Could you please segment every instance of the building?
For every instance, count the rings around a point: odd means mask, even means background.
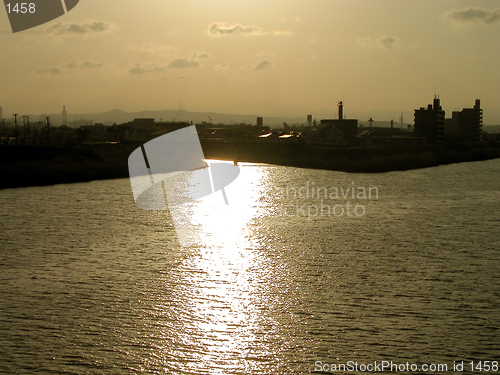
[[[482,133],[483,111],[480,107],[480,100],[476,98],[475,104],[473,108],[465,108],[461,111],[452,111],[452,118],[445,119],[445,134],[459,139],[464,142],[470,143],[471,142],[482,142]]]
[[[73,128],[78,128],[82,126],[92,126],[93,124],[93,120],[81,119],[79,120],[74,120],[69,122],[68,125],[69,126]]]
[[[310,133],[307,139],[309,144],[313,144],[335,146],[340,146],[344,145],[344,137],[342,127],[337,125],[326,124],[315,129]]]
[[[415,110],[415,133],[414,131],[416,137],[422,137],[426,139],[427,143],[435,144],[436,143],[441,143],[444,141],[445,113],[440,104],[440,99],[435,96],[433,104],[429,104],[427,108],[422,107]]]
[[[62,125],[66,126],[68,125],[67,116],[67,112],[65,107],[63,104],[62,117]]]
[[[476,98],[474,108],[465,108],[460,112],[458,114],[458,136],[465,142],[482,142],[482,134],[483,112],[480,106],[480,100]]]
[[[263,117],[257,117],[257,125],[258,127],[262,127],[263,125]]]
[[[128,123],[131,126],[138,129],[146,129],[153,130],[155,126],[155,119],[153,118],[135,118],[133,121]]]
[[[458,120],[460,112],[454,111],[452,113],[452,118],[445,118],[444,134],[447,136],[457,137],[458,135]]]
[[[3,118],[3,111],[1,106],[0,108],[0,122],[2,122]]]
[[[358,119],[345,119],[343,113],[343,103],[342,101],[338,103],[338,119],[325,119],[321,120],[320,126],[334,126],[342,130],[343,142],[347,144],[354,144],[358,142],[357,134],[358,130]]]

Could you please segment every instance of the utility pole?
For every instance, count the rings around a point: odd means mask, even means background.
[[[27,144],[27,140],[26,136],[28,133],[28,137],[30,132],[29,125],[29,116],[23,116],[23,126],[24,142],[25,146]],[[27,125],[27,134],[26,131],[26,123]]]
[[[17,122],[17,118],[18,114],[16,113],[13,114],[13,115],[15,119],[15,129],[14,133],[15,137],[15,143],[16,147],[18,145]]]
[[[50,132],[50,123],[49,121],[50,117],[48,116],[45,117],[47,124],[47,144],[50,144],[50,136],[49,138]]]

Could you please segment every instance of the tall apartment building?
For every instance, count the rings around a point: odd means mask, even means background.
[[[424,137],[428,143],[442,143],[444,140],[444,135],[445,113],[440,104],[440,99],[435,96],[433,104],[429,104],[427,108],[422,107],[415,110],[415,137]]]
[[[483,111],[480,107],[480,100],[476,98],[474,108],[464,108],[458,115],[458,136],[461,137],[464,142],[482,142],[482,136]]]
[[[476,98],[474,108],[465,108],[461,111],[452,111],[452,118],[446,119],[445,128],[445,134],[448,135],[460,138],[464,142],[482,142],[482,136],[483,111],[480,107],[480,100]]]

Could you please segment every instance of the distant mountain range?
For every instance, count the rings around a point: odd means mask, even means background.
[[[183,110],[154,110],[135,112],[127,112],[119,109],[115,109],[107,112],[75,114],[68,113],[67,117],[69,122],[77,120],[91,120],[95,123],[102,123],[106,125],[121,124],[131,121],[136,118],[153,118],[157,121],[180,121],[193,122],[193,124],[200,123],[204,121],[216,124],[236,124],[243,123],[256,125],[258,115],[254,114],[237,114],[210,112],[195,112]],[[296,116],[292,117],[278,116],[262,116],[264,125],[275,127],[280,127],[285,123],[290,125],[299,124],[306,124],[307,120],[307,114],[302,117]],[[62,116],[60,113],[52,114],[30,115],[31,120],[44,120],[46,116],[50,116],[52,124],[56,126],[62,124]],[[337,118],[337,114],[333,112],[322,111],[324,115],[316,116],[313,113],[313,118],[319,123],[321,119],[328,118]],[[374,121],[372,126],[378,126],[389,127],[391,121]],[[367,118],[365,121],[359,121],[364,126],[368,126]],[[400,123],[395,121],[395,127],[399,127]]]
[[[237,114],[210,112],[195,112],[184,110],[149,110],[137,112],[127,112],[119,109],[115,109],[107,112],[76,114],[68,113],[67,117],[69,122],[82,119],[91,120],[95,123],[103,123],[104,125],[121,124],[129,122],[136,118],[153,118],[157,121],[180,121],[193,122],[193,124],[200,123],[204,121],[216,124],[236,124],[243,123],[256,125],[257,114]],[[373,127],[390,127],[390,120],[385,119],[394,119],[394,128],[400,128],[401,126],[399,118],[400,114],[387,111],[357,112],[347,112],[347,118],[357,118],[363,127],[369,127],[368,118],[374,117]],[[264,124],[273,127],[281,127],[285,121],[288,125],[301,124],[306,124],[307,120],[307,113],[302,117],[296,116],[292,117],[270,116],[262,116]],[[61,113],[52,114],[30,115],[32,121],[40,120],[45,122],[45,116],[50,116],[52,125],[58,126],[62,124],[62,117]],[[316,114],[312,113],[314,119],[319,123],[321,119],[328,118],[337,118],[337,111],[318,110]],[[413,112],[404,114],[403,129],[409,124],[413,124]],[[500,127],[489,125],[484,129],[491,132],[500,132]],[[372,117],[367,113],[373,113]]]
[[[200,123],[204,121],[216,124],[221,123],[226,124],[243,123],[256,125],[257,121],[257,115],[253,114],[225,114],[213,112],[194,112],[183,110],[154,110],[135,112],[128,112],[118,109],[112,111],[97,113],[74,114],[68,113],[67,118],[69,122],[82,119],[91,120],[95,123],[104,123],[105,125],[120,124],[126,123],[137,118],[153,118],[157,121],[178,121],[193,122],[193,124]],[[264,117],[264,124],[271,126],[282,126],[284,121],[289,124],[300,123],[306,123],[306,115],[304,118],[294,117]],[[62,123],[62,116],[59,112],[58,114],[47,114],[29,116],[33,119],[42,119],[49,115],[53,124],[57,126]]]

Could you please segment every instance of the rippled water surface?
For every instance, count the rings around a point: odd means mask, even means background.
[[[179,243],[169,211],[143,211],[135,207],[128,179],[0,191],[0,372],[28,374],[53,373],[256,374],[294,374],[315,372],[315,362],[336,363],[391,360],[400,363],[451,363],[462,360],[500,360],[500,325],[500,159],[388,174],[355,174],[250,164],[242,165],[240,177],[226,189],[230,205],[226,207],[219,192],[193,203],[182,218],[191,223],[196,244],[184,247]],[[310,196],[316,187],[327,187],[328,196]],[[357,195],[363,188],[376,187],[370,198]],[[339,187],[338,200],[330,194]]]

